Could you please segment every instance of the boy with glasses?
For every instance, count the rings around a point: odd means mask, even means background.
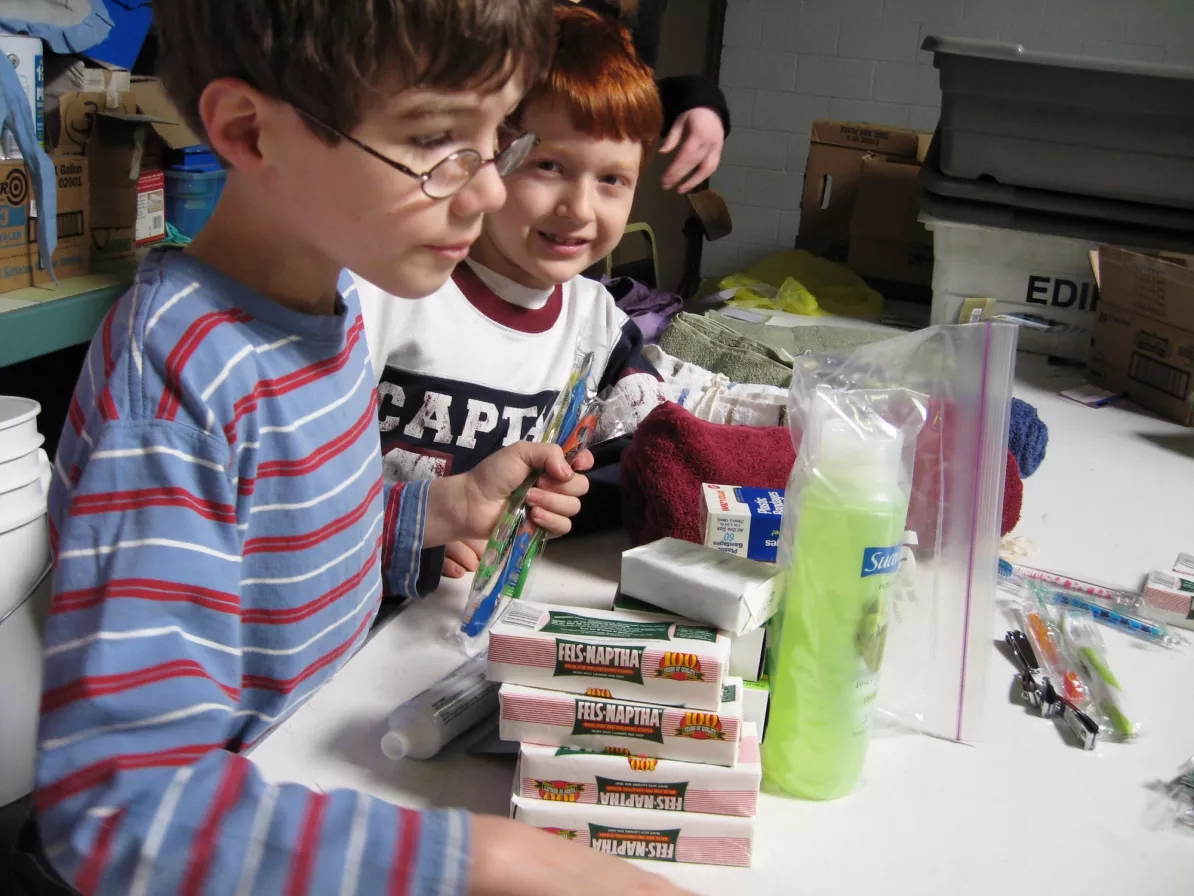
[[[364,643],[385,583],[396,594],[414,597],[434,581],[443,557],[425,548],[489,532],[509,494],[532,469],[547,470],[531,495],[536,521],[554,533],[565,532],[587,486],[554,446],[522,444],[462,477],[387,487],[381,481],[374,384],[356,296],[336,291],[338,271],[350,265],[397,294],[420,297],[437,289],[477,236],[483,214],[501,206],[506,194],[498,174],[513,167],[529,141],[499,139],[499,127],[550,53],[550,0],[157,0],[161,76],[184,116],[230,167],[225,191],[209,224],[185,252],[154,252],[141,264],[133,286],[104,321],[85,362],[56,459],[50,501],[54,596],[45,633],[45,666],[34,827],[23,831],[22,883],[33,892],[140,894],[197,893],[586,893],[612,881],[627,893],[666,887],[647,874],[502,819],[404,809],[352,791],[326,793],[266,781],[242,753],[314,693]],[[382,165],[360,146],[372,147],[396,164]]]

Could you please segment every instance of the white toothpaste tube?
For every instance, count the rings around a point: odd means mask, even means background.
[[[488,675],[494,681],[579,693],[598,688],[616,698],[715,710],[719,707],[730,650],[730,639],[716,628],[689,622],[621,612],[578,609],[512,600],[490,631]]]
[[[716,549],[673,538],[666,538],[623,552],[621,566],[620,592],[684,617],[713,625],[735,635],[744,635],[762,626],[776,611],[782,590],[782,572],[773,565],[762,563]]]
[[[754,725],[746,721],[743,726],[737,764],[731,768],[626,754],[620,750],[599,752],[523,743],[521,747],[519,764],[515,779],[517,795],[525,799],[580,803],[602,806],[751,817],[756,812],[761,776],[758,734]]]
[[[1157,621],[1194,630],[1194,578],[1154,570],[1149,575],[1142,596],[1149,617]]]
[[[732,766],[737,762],[743,719],[742,681],[730,678],[724,686],[726,701],[714,712],[612,699],[601,688],[586,696],[506,684],[499,691],[500,712],[499,732],[504,741],[598,750],[618,748],[649,757]]]
[[[582,803],[557,802],[523,799],[514,795],[511,804],[511,815],[515,820],[617,857],[672,862],[750,867],[754,832],[754,818],[609,807]]]
[[[785,490],[711,484],[702,484],[699,516],[704,544],[718,550],[754,560],[770,563],[776,563],[784,505]]]

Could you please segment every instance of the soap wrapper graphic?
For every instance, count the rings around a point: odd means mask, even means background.
[[[761,773],[757,727],[747,721],[743,725],[737,764],[729,767],[674,761],[624,753],[619,749],[595,751],[523,743],[521,747],[518,771],[515,778],[516,795],[526,799],[585,803],[602,806],[751,817],[756,812]]]
[[[491,630],[489,645],[489,676],[490,680],[583,694],[598,687],[611,697],[713,710],[719,707],[732,644],[727,636],[712,626],[627,612],[592,610],[516,601],[506,606]]]
[[[750,865],[755,826],[754,818],[629,808],[615,808],[580,802],[555,802],[523,798],[516,795],[512,798],[511,815],[515,820],[617,857],[658,861],[746,867]]]
[[[739,679],[729,679],[723,687],[723,702],[716,713],[588,695],[579,695],[504,683],[498,695],[501,706],[499,728],[501,740],[600,751],[612,748],[648,758],[669,759],[731,767],[737,763],[743,730],[743,686]]]

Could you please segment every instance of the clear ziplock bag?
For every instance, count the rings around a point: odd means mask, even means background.
[[[880,441],[899,437],[899,484],[907,490],[908,508],[903,530],[914,534],[897,540],[904,558],[896,575],[889,607],[878,607],[870,640],[874,665],[880,664],[876,718],[954,741],[974,741],[981,736],[997,577],[998,551],[1017,334],[1014,324],[987,322],[973,325],[935,327],[835,355],[807,355],[797,359],[790,394],[789,420],[798,454],[786,503],[780,561],[790,566],[799,536],[800,495],[811,470],[809,459],[816,451],[801,452],[802,434],[822,441],[825,422]],[[890,551],[896,542],[869,546]]]

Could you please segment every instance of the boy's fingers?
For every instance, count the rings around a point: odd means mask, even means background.
[[[594,456],[587,448],[577,453],[573,459],[571,465],[573,470],[577,472],[584,472],[592,468],[594,464]]]
[[[532,507],[549,513],[567,517],[575,516],[579,511],[581,506],[579,497],[563,493],[535,488],[530,491],[527,496],[527,503]]]
[[[531,515],[532,522],[546,531],[550,537],[559,537],[568,533],[571,529],[571,522],[568,517],[548,512],[543,507],[537,507],[532,510]]]
[[[453,542],[446,546],[446,560],[455,564],[464,571],[474,572],[479,564],[479,554],[470,544],[463,542]]]
[[[453,560],[445,559],[443,566],[442,573],[444,577],[455,579],[464,578],[468,574],[466,570]]]
[[[536,469],[545,471],[561,481],[566,481],[572,479],[574,475],[573,468],[568,464],[560,447],[556,444],[523,441],[516,444],[515,448],[521,460],[532,470]]]
[[[538,490],[579,498],[588,493],[590,486],[588,478],[584,476],[576,476],[565,482],[561,482],[552,477],[544,475],[535,483]]]

